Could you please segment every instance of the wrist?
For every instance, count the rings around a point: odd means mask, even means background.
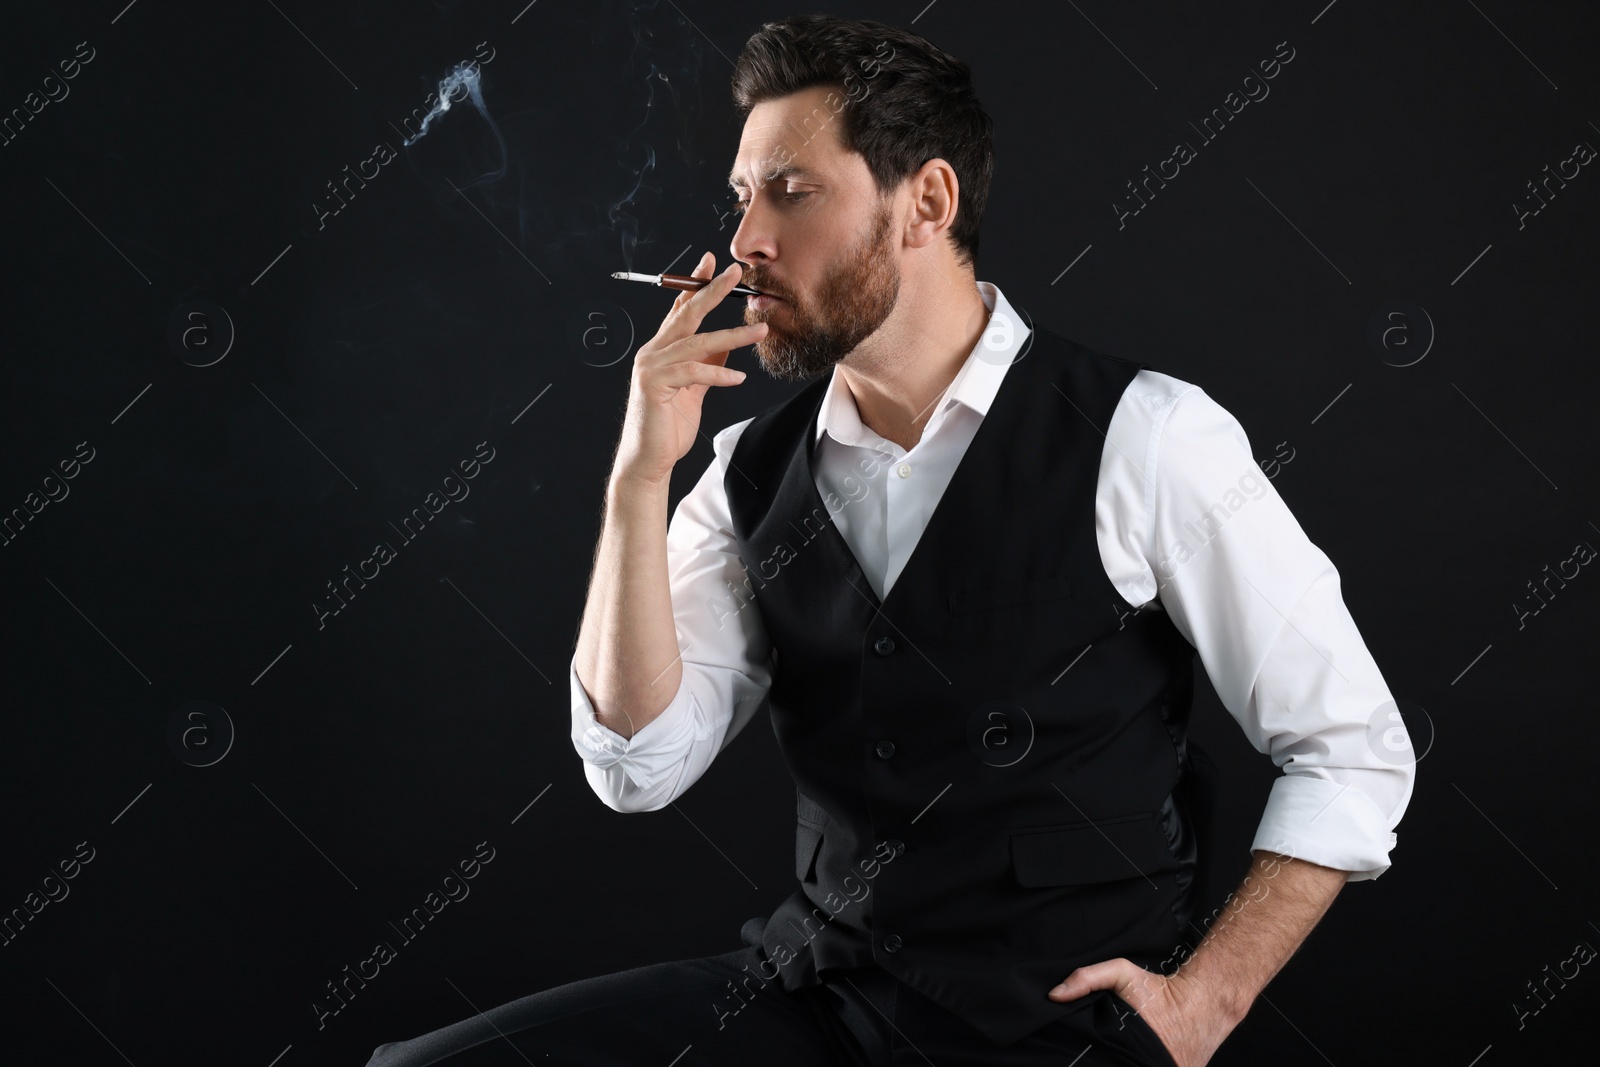
[[[1224,1019],[1230,1028],[1238,1025],[1247,1014],[1254,996],[1238,986],[1237,977],[1218,973],[1205,965],[1216,960],[1201,960],[1202,952],[1198,950],[1169,977],[1181,1002],[1205,1013],[1208,1017]]]
[[[656,476],[646,475],[631,471],[615,470],[608,479],[607,488],[608,495],[612,496],[656,493],[666,491],[670,484],[670,470],[666,475]]]

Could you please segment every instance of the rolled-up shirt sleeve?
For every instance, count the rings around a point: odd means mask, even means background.
[[[1341,597],[1339,573],[1325,553],[1311,542],[1254,458],[1242,425],[1196,385],[1178,395],[1157,418],[1147,464],[1145,552],[1162,607],[1196,650],[1224,706],[1256,747],[1284,771],[1274,782],[1251,847],[1347,871],[1347,881],[1374,879],[1389,868],[1396,826],[1411,799],[1415,761],[1393,698]]]
[[[685,792],[763,706],[771,684],[769,640],[751,591],[733,533],[723,481],[734,444],[747,421],[723,429],[713,438],[714,459],[675,509],[667,530],[669,584],[678,643],[682,654],[682,682],[664,712],[627,738],[597,722],[592,701],[576,673],[576,653],[569,664],[572,744],[583,761],[587,782],[599,798],[615,811],[632,812],[659,810]]]

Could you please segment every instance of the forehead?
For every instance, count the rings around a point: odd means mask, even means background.
[[[814,179],[823,177],[843,150],[840,143],[841,110],[848,102],[836,88],[818,86],[755,105],[746,120],[735,161],[728,177],[730,185],[739,189],[785,178]]]

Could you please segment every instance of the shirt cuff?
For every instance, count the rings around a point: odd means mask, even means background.
[[[622,772],[641,790],[647,789],[671,772],[681,768],[684,754],[692,740],[694,717],[686,670],[673,700],[660,715],[627,738],[598,722],[593,705],[576,672],[575,653],[569,664],[569,681],[572,697],[570,738],[575,749],[583,760],[601,769],[620,765]]]
[[[1269,851],[1348,872],[1346,881],[1374,880],[1390,867],[1388,852],[1397,845],[1397,838],[1378,805],[1356,787],[1301,773],[1284,773],[1274,781],[1251,849]]]

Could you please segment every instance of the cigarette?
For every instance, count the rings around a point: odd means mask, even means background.
[[[675,274],[648,274],[629,272],[613,272],[611,276],[617,279],[648,283],[671,289],[690,292],[695,292],[716,279],[703,279]],[[741,285],[734,285],[728,295],[763,295],[757,290]]]

